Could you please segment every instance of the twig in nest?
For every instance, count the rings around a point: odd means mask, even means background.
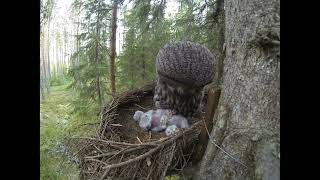
[[[109,141],[101,139],[92,138],[88,137],[73,137],[75,140],[76,138],[83,139],[92,140],[99,141],[105,143],[109,145],[114,144],[118,145],[131,146],[146,145],[144,144],[134,144],[122,142]]]
[[[155,167],[155,163],[152,163],[152,166],[146,178],[146,180],[149,180],[150,177],[155,168],[154,165]]]
[[[140,144],[143,144],[141,140],[140,140],[138,136],[136,137]]]
[[[127,165],[131,163],[139,161],[151,155],[156,152],[160,149],[177,139],[183,135],[183,133],[180,133],[166,142],[163,143],[152,149],[148,152],[144,154],[129,160],[125,161],[126,162],[121,162],[117,164],[114,164],[103,167],[102,169],[106,169],[105,173],[103,175],[100,179],[103,179],[111,169],[116,168]],[[147,144],[146,142],[145,144]],[[142,143],[141,145],[143,145]]]
[[[92,180],[94,176],[96,171],[97,171],[98,167],[99,166],[96,166],[91,176],[90,175],[90,180]]]
[[[110,124],[110,126],[121,127],[124,125],[118,124]]]
[[[102,151],[93,144],[93,145],[100,153],[104,153]]]
[[[97,158],[111,156],[119,154],[119,152],[108,152],[110,153],[106,153],[94,156],[87,156],[83,158],[86,158],[90,159],[93,158]],[[131,152],[145,148],[146,147],[140,146],[137,147],[129,149],[124,149],[121,151],[120,152],[120,153],[124,153],[123,154]]]
[[[119,167],[135,162],[140,160],[146,158],[146,157],[151,155],[162,147],[162,145],[161,145],[157,146],[158,147],[152,149],[148,152],[144,154],[134,158],[127,161],[116,164],[105,166],[107,167],[103,167],[103,169],[110,169]]]
[[[138,171],[137,169],[132,177],[132,180],[134,180],[135,177]],[[137,167],[139,167],[141,162],[137,162]]]
[[[121,156],[121,157],[118,162],[119,164],[121,162],[124,156],[123,152]]]
[[[118,152],[111,157],[107,159],[107,161],[111,161],[111,159],[112,159],[118,155],[122,153],[122,158],[121,156],[120,163],[121,161],[121,160],[124,155],[124,153],[123,152],[128,148],[124,149]]]
[[[88,147],[93,145],[93,143],[88,143],[88,145],[83,146],[80,150],[75,153],[74,154],[72,157],[73,158],[80,154],[81,151]]]
[[[93,161],[101,163],[107,166],[108,166],[110,165],[102,161],[95,159],[85,159],[85,163],[87,161]]]
[[[110,170],[111,169],[107,169],[104,173],[99,180],[103,180],[107,174]]]
[[[173,142],[173,144],[171,152],[169,156],[169,160],[166,166],[165,167],[165,168],[161,177],[161,179],[165,179],[164,178],[166,174],[166,172],[173,159],[174,154],[175,152],[176,146],[176,142]]]
[[[149,110],[148,109],[141,106],[137,104],[133,104],[136,106],[141,108],[145,110]]]
[[[207,128],[205,122],[204,125],[210,140],[216,147],[226,154],[231,158],[240,164],[247,168],[248,168],[246,165],[239,160],[235,158],[223,149],[213,141],[213,139],[210,134]]]

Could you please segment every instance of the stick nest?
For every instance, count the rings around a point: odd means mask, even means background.
[[[114,98],[110,104],[105,107],[101,116],[101,120],[99,132],[95,137],[83,137],[71,138],[68,144],[69,148],[79,161],[81,179],[113,179],[155,179],[153,180],[163,179],[167,173],[181,171],[192,159],[192,154],[197,142],[202,124],[203,113],[200,118],[194,118],[191,128],[183,130],[171,136],[167,137],[164,132],[156,133],[146,132],[139,127],[138,123],[133,120],[133,115],[135,111],[140,110],[145,112],[155,108],[152,100],[154,92],[155,83],[152,82],[139,89],[129,91],[121,95]]]

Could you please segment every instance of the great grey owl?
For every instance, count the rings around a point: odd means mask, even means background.
[[[214,56],[207,47],[193,42],[183,41],[185,42],[180,42],[170,43],[164,46],[159,52],[156,59],[156,69],[157,75],[154,99],[156,107],[157,108],[174,110],[175,114],[180,114],[189,119],[197,115],[199,111],[199,106],[203,96],[203,87],[208,84],[213,80],[215,64]]]

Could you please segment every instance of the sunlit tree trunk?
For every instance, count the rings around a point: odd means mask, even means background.
[[[112,95],[115,96],[116,92],[116,78],[115,80],[116,74],[116,68],[115,64],[116,52],[116,39],[117,21],[117,15],[118,1],[116,0],[114,0],[113,4],[112,13],[112,19],[111,34],[111,38],[110,42],[111,48],[110,47],[111,51],[110,60],[111,64],[110,68],[111,68],[110,74],[111,80],[111,87]]]
[[[42,42],[41,46],[42,44],[40,51],[41,49],[41,60],[40,64],[41,62],[42,78],[43,88],[47,90],[47,94],[49,94],[48,85],[47,71],[46,64],[45,49],[45,45],[44,40],[45,40],[44,36],[46,35],[42,34],[41,35]]]
[[[50,17],[48,20],[47,39],[47,69],[46,67],[47,71],[45,71],[45,74],[47,74],[46,77],[46,86],[48,94],[50,93],[50,83],[51,79],[50,68],[50,19],[51,21]]]
[[[77,87],[80,88],[81,86],[80,78],[80,74],[79,70],[80,72],[79,66],[80,68],[80,55],[79,51],[80,47],[79,29],[80,23],[80,18],[78,14],[78,19],[76,31],[77,36],[76,37],[76,49],[77,55],[75,63],[75,76],[77,83]]]
[[[60,75],[63,76],[63,68],[64,70],[63,65],[63,41],[61,41],[60,48]]]
[[[44,99],[44,82],[43,73],[44,73],[42,65],[42,61],[44,61],[43,48],[43,44],[42,31],[40,33],[41,42],[40,45],[40,91],[41,99]],[[42,27],[40,28],[42,29]]]
[[[60,55],[59,43],[58,36],[56,39],[56,49],[55,47],[56,51],[56,60],[55,58],[56,62],[56,75],[57,77],[60,73],[60,57],[59,53]]]

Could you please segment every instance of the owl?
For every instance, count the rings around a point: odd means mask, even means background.
[[[160,50],[156,58],[156,74],[157,72],[155,91],[153,99],[155,103],[156,108],[167,109],[171,109],[175,114],[179,114],[185,117],[189,120],[200,114],[200,106],[204,93],[204,86],[212,82],[215,72],[215,57],[209,49],[204,46],[197,43],[186,41],[181,41],[183,42],[168,43]]]

